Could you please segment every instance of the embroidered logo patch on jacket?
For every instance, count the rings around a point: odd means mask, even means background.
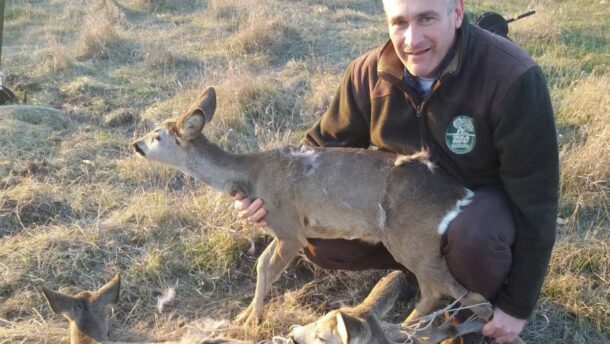
[[[453,120],[447,129],[445,135],[445,142],[448,148],[455,154],[465,154],[472,151],[476,143],[476,135],[474,127],[473,118],[465,115],[461,115],[454,118]]]

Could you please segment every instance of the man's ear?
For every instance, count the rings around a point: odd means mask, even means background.
[[[456,0],[456,3],[454,11],[452,15],[456,16],[455,17],[455,28],[456,30],[460,28],[463,22],[464,14],[464,7],[463,0]]]
[[[79,301],[77,298],[58,292],[52,290],[42,286],[43,293],[47,301],[53,312],[59,315],[63,315],[72,320],[76,319],[77,314],[80,309],[79,304],[78,306]]]
[[[337,326],[337,330],[339,334],[341,344],[348,344],[351,338],[355,339],[365,335],[366,333],[366,326],[361,320],[349,315],[342,312],[337,312],[336,316]]]

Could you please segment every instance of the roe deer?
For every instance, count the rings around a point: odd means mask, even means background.
[[[100,288],[96,292],[86,291],[82,291],[74,296],[71,296],[42,287],[43,293],[54,313],[64,316],[69,321],[70,337],[71,344],[99,343],[107,343],[110,326],[110,319],[112,311],[112,306],[118,302],[120,290],[120,276],[117,274],[113,279]]]
[[[479,317],[488,320],[493,310],[482,295],[468,291],[453,278],[440,251],[440,239],[448,224],[459,212],[460,207],[469,203],[473,194],[440,170],[432,172],[426,157],[422,155],[397,160],[397,155],[392,153],[350,148],[313,148],[303,149],[288,147],[248,154],[232,154],[211,143],[202,133],[204,126],[211,121],[216,108],[216,96],[213,88],[207,88],[181,117],[168,120],[132,144],[139,156],[174,167],[201,180],[213,188],[231,194],[239,192],[250,198],[260,198],[265,201],[267,229],[275,238],[257,260],[257,279],[254,297],[250,305],[238,318],[248,324],[259,320],[263,311],[265,295],[271,286],[310,238],[331,238],[358,239],[371,243],[383,243],[395,259],[416,275],[420,288],[420,300],[406,320],[410,320],[435,310],[443,294],[460,299],[464,305],[478,305],[473,310]]]
[[[436,344],[446,339],[456,337],[473,332],[480,332],[484,324],[484,320],[476,319],[470,319],[458,325],[452,324],[451,319],[447,319],[438,326],[433,326],[413,331],[411,336],[407,337],[404,331],[394,325],[387,326],[382,320],[383,316],[396,304],[397,300],[401,298],[408,286],[404,274],[400,271],[394,271],[383,278],[377,283],[362,303],[353,307],[344,307],[330,312],[314,322],[303,326],[296,326],[291,330],[290,337],[293,343],[300,344],[381,344],[401,343],[426,344]],[[522,339],[518,338],[511,343],[516,344],[523,343]]]
[[[116,344],[120,343],[127,344],[152,344],[157,343],[169,344],[176,343],[223,344],[254,344],[251,342],[219,338],[215,339],[209,338],[202,338],[177,341],[149,342],[133,342],[109,341],[110,320],[113,306],[118,303],[120,290],[120,277],[118,274],[95,292],[87,291],[82,291],[73,296],[68,295],[42,287],[43,293],[54,313],[65,316],[69,320],[70,338],[70,344]]]

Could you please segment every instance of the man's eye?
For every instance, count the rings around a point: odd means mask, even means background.
[[[422,23],[429,23],[433,21],[434,17],[430,16],[426,16],[428,17],[423,17],[421,20]]]

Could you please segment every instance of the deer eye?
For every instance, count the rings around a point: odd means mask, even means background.
[[[161,141],[161,136],[160,135],[156,135],[154,138],[154,140]]]
[[[327,342],[326,339],[325,339],[318,334],[316,332],[315,339],[315,340],[319,342],[320,343],[325,343]]]

